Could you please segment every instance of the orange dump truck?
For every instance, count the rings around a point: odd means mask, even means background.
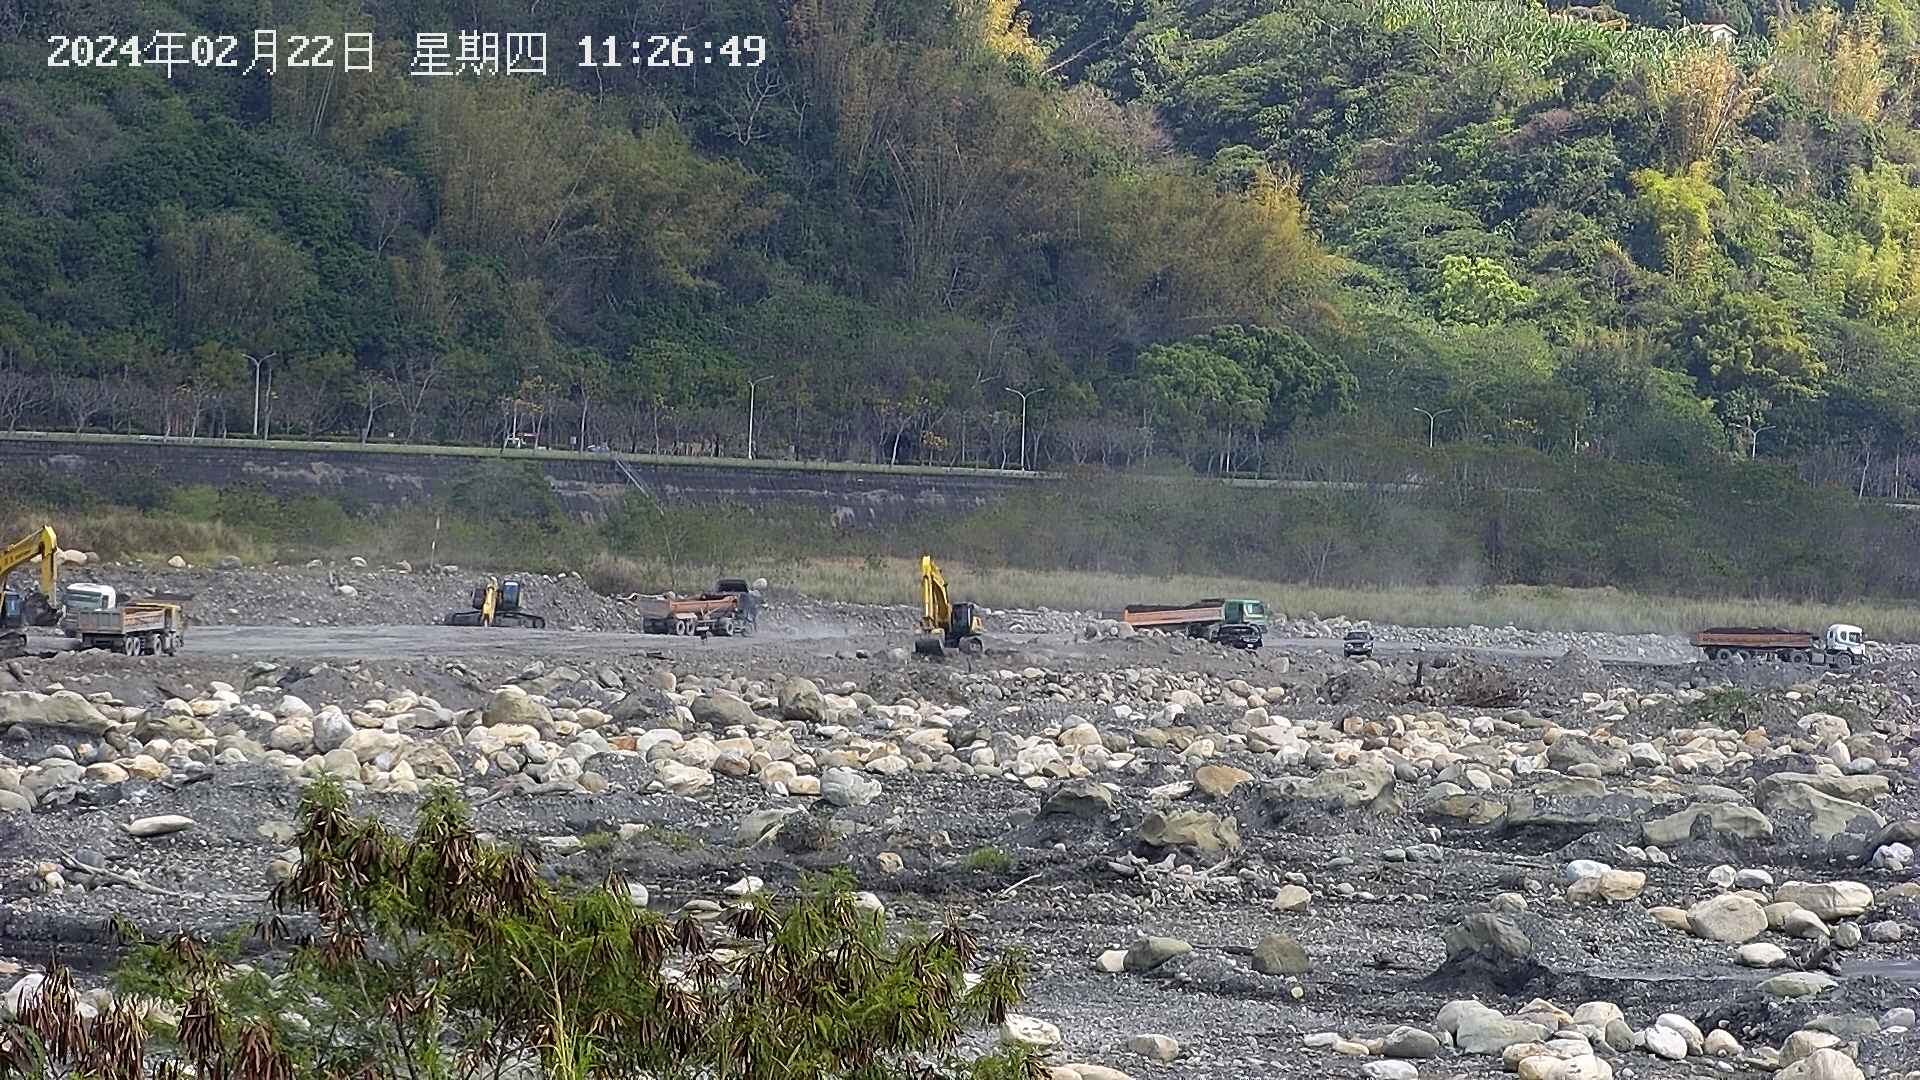
[[[692,597],[653,596],[642,597],[637,601],[644,632],[679,635],[716,636],[749,636],[756,630],[761,597],[741,579],[722,579],[713,591]]]
[[[1252,650],[1263,645],[1267,617],[1263,601],[1244,598],[1225,599],[1213,598],[1182,604],[1136,604],[1127,606],[1118,615],[1118,619],[1137,629],[1158,629]]]

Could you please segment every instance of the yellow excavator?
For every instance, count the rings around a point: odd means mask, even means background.
[[[920,577],[923,606],[921,636],[916,639],[915,651],[923,655],[942,656],[950,649],[971,655],[984,653],[983,624],[974,602],[952,602],[944,578],[930,555],[922,555]]]
[[[24,626],[57,626],[62,615],[57,592],[58,562],[58,546],[55,534],[51,527],[43,527],[32,534],[0,550],[0,659],[25,655],[27,642]],[[11,573],[33,561],[37,556],[39,560],[40,589],[36,592],[23,592],[2,588]]]
[[[491,626],[516,623],[536,629],[544,629],[545,617],[521,610],[522,583],[514,579],[501,580],[491,577],[471,591],[471,610],[450,613],[444,620],[444,626]]]

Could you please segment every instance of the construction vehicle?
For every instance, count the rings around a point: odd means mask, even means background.
[[[1170,632],[1183,632],[1192,637],[1250,650],[1261,648],[1263,643],[1267,617],[1263,601],[1246,598],[1210,598],[1183,604],[1135,604],[1122,609],[1117,618],[1137,629],[1154,629]]]
[[[1705,629],[1692,635],[1691,642],[1712,660],[1723,661],[1738,657],[1749,660],[1766,660],[1820,666],[1856,666],[1866,662],[1864,632],[1860,627],[1848,624],[1831,624],[1820,634],[1776,628],[1752,628],[1726,627]]]
[[[915,641],[915,651],[923,655],[944,656],[949,649],[972,655],[984,653],[983,623],[973,602],[952,602],[943,576],[930,555],[922,555],[920,576],[923,610],[920,635]]]
[[[186,621],[183,610],[178,604],[154,601],[132,601],[115,607],[74,613],[67,624],[82,648],[107,650],[130,656],[174,655],[184,640]]]
[[[643,632],[705,638],[711,636],[750,636],[756,629],[763,597],[743,579],[720,579],[713,590],[694,597],[680,597],[667,594],[637,597]]]
[[[58,545],[54,531],[49,527],[43,527],[32,534],[0,550],[0,658],[23,656],[27,648],[26,626],[58,626],[62,612],[57,599]],[[11,573],[38,558],[40,589],[35,593],[4,588]]]
[[[76,618],[80,613],[103,611],[115,608],[118,604],[118,594],[114,587],[95,583],[69,583],[61,588],[61,604],[65,613],[59,625],[68,638],[78,638]]]
[[[521,606],[523,589],[522,583],[516,579],[498,579],[489,577],[483,584],[474,587],[471,594],[469,610],[449,613],[444,620],[444,626],[480,626],[489,627],[505,624],[516,624],[542,630],[546,626],[544,617],[523,610]]]

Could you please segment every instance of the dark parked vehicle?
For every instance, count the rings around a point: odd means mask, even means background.
[[[1363,629],[1353,629],[1346,634],[1343,643],[1343,654],[1348,657],[1370,657],[1374,651],[1375,637],[1371,631]]]

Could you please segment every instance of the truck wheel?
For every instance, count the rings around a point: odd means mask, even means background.
[[[1811,661],[1811,655],[1805,650],[1795,650],[1789,656],[1790,662],[1797,664],[1809,664]]]
[[[121,639],[120,646],[122,654],[128,656],[138,656],[140,651],[140,642],[138,637],[134,635],[127,635]]]
[[[170,656],[176,655],[180,642],[180,635],[176,633],[164,636],[163,648],[165,655]]]
[[[1713,650],[1712,655],[1712,660],[1724,662],[1730,660],[1733,655],[1733,650],[1724,647]]]

